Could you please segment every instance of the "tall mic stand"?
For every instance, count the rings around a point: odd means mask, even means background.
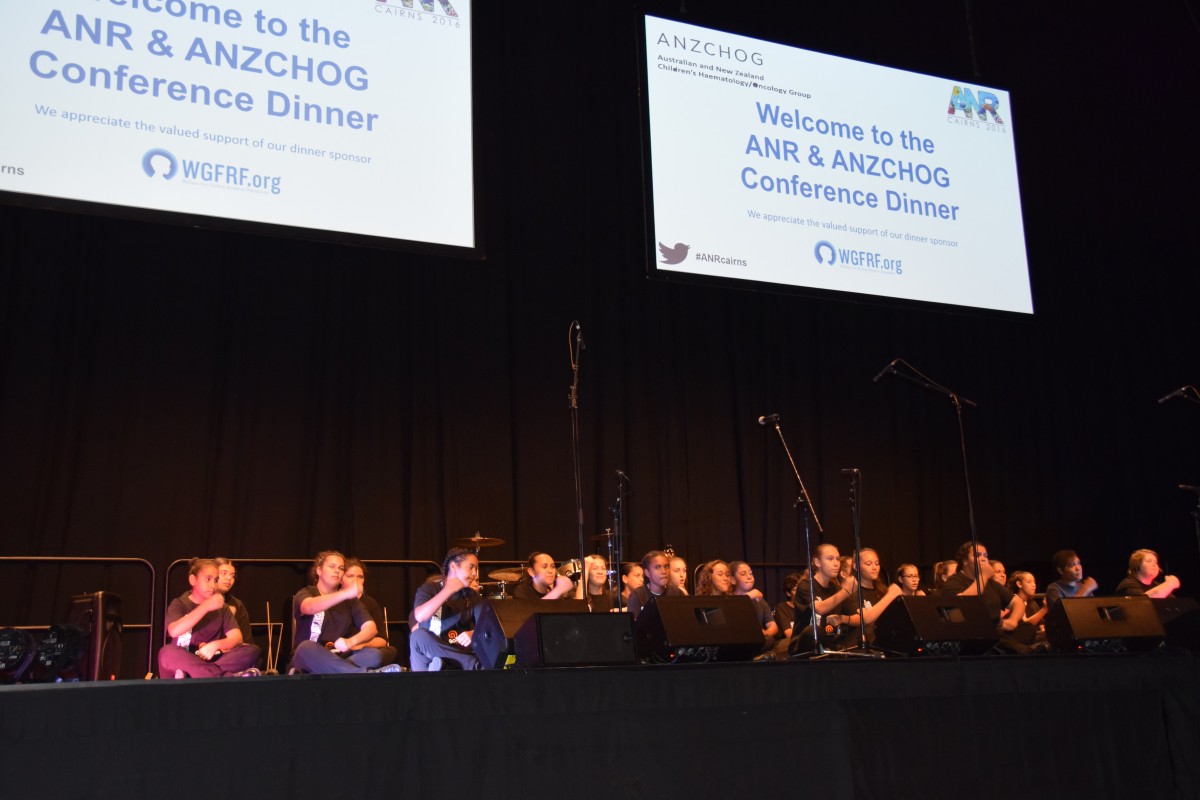
[[[959,432],[964,476],[976,587],[981,596],[984,589],[977,554],[979,548],[968,466],[962,410],[964,405],[977,409],[976,403],[959,395],[929,378],[903,359],[897,358],[875,377],[875,381],[889,373],[918,385],[925,389],[947,397],[955,407]],[[915,376],[899,372],[894,368],[897,363],[905,365]]]
[[[576,320],[571,322],[568,334],[568,346],[573,379],[569,392],[569,406],[571,413],[571,425],[573,460],[578,532],[579,562],[581,570],[586,556],[582,494],[579,437],[578,402],[579,370],[582,351],[585,347],[582,336],[580,323]],[[584,575],[585,593],[587,576]],[[572,342],[572,332],[575,338]]]
[[[1180,397],[1193,403],[1200,404],[1200,392],[1193,385],[1186,385],[1156,401],[1161,404],[1175,397]],[[1191,512],[1194,522],[1198,550],[1200,550],[1200,487],[1183,484],[1179,484],[1178,489],[1197,493],[1197,508]]]
[[[851,507],[855,559],[861,564],[860,516],[857,496],[861,495],[862,475],[858,468],[842,469],[841,473],[849,478],[849,500]],[[859,644],[852,648],[838,652],[843,655],[850,655],[874,658],[885,658],[884,653],[878,648],[868,643],[866,638],[865,605],[863,593],[861,569],[857,581],[859,625]]]
[[[1200,549],[1200,487],[1189,485],[1181,484],[1177,487],[1181,490],[1193,492],[1197,495],[1197,508],[1190,513],[1193,518],[1195,531],[1197,539],[1197,545]]]
[[[624,505],[625,488],[629,480],[627,475],[621,470],[617,470],[617,497],[612,510],[614,523],[610,540],[610,586],[614,594],[614,605],[618,612],[624,610],[620,580],[620,572],[623,560],[624,518],[625,514]]]
[[[810,516],[818,531],[823,536],[823,528],[813,507],[808,493],[781,429],[779,414],[759,417],[760,424],[765,425],[771,421],[786,455],[799,489],[794,505],[797,515],[797,529],[803,528],[808,568],[808,609],[811,616],[812,647],[810,651],[794,654],[791,658],[817,660],[832,655],[839,655],[839,651],[827,651],[819,640],[816,617],[814,584],[816,571],[813,565],[813,554],[809,521]]]

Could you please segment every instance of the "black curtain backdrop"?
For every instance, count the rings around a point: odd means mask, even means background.
[[[610,525],[618,468],[631,475],[627,552],[636,555],[668,543],[690,560],[801,561],[790,473],[774,435],[755,418],[777,411],[830,541],[847,551],[852,530],[843,467],[863,470],[862,532],[890,570],[904,560],[927,567],[969,537],[958,431],[950,402],[900,380],[870,378],[897,355],[980,405],[964,413],[979,536],[994,556],[1051,578],[1050,554],[1073,546],[1106,589],[1115,585],[1133,548],[1154,547],[1190,590],[1200,578],[1190,496],[1176,485],[1200,482],[1200,405],[1155,399],[1200,377],[1195,357],[1197,111],[1186,86],[1200,71],[1200,27],[1188,2],[1105,10],[1079,3],[1019,8],[1003,2],[921,4],[683,3],[696,20],[850,57],[999,86],[1011,90],[1036,314],[1029,318],[946,312],[646,280],[634,17],[626,3],[573,4],[555,9],[476,4],[479,195],[488,258],[478,262],[10,206],[0,207],[0,523],[7,555],[143,556],[159,566],[192,554],[295,558],[331,547],[369,559],[440,559],[450,540],[478,531],[507,541],[484,556],[519,559],[537,548],[564,559],[577,554],[569,409],[568,323],[584,324],[580,409],[585,520],[589,536]],[[62,587],[23,576],[5,582],[5,624],[43,621],[42,605],[60,611]],[[424,148],[432,159],[454,159],[433,134],[393,146]],[[988,181],[989,163],[959,179]]]

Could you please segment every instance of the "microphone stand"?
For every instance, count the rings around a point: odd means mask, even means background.
[[[898,377],[916,384],[927,390],[947,397],[955,407],[959,432],[969,521],[976,586],[981,596],[985,587],[982,580],[977,555],[979,548],[968,466],[962,410],[964,405],[977,409],[976,403],[931,380],[902,359],[897,358],[874,379],[877,380],[886,373],[894,374]],[[898,363],[903,364],[918,377],[897,371],[894,366]]]
[[[579,563],[581,570],[586,556],[584,528],[584,514],[582,502],[582,493],[579,436],[578,403],[579,370],[582,350],[585,346],[583,341],[580,323],[576,320],[571,322],[568,334],[568,347],[573,378],[568,397],[571,414],[571,427],[574,477],[577,517]],[[587,575],[583,576],[586,594]],[[574,332],[574,343],[570,337]]]
[[[1156,401],[1161,404],[1175,397],[1180,397],[1193,403],[1200,404],[1200,392],[1193,385],[1186,385]],[[1200,487],[1182,484],[1178,485],[1179,490],[1191,491],[1197,494],[1197,509],[1191,512],[1194,522],[1198,550],[1200,550]]]
[[[782,432],[778,415],[772,415],[774,428],[786,455],[799,489],[794,505],[797,515],[797,528],[803,528],[808,567],[808,610],[811,617],[812,647],[810,651],[795,654],[790,658],[816,660],[832,655],[839,655],[839,651],[827,651],[819,640],[815,604],[815,591],[813,587],[816,571],[813,565],[813,554],[809,521],[810,516],[819,533],[823,537],[824,532],[801,476]],[[767,417],[762,417],[759,424],[767,424]]]
[[[849,500],[851,507],[855,559],[861,563],[860,516],[857,496],[861,493],[862,475],[858,468],[842,469],[842,474],[849,478]],[[865,605],[863,593],[861,570],[859,570],[857,585],[860,642],[853,648],[837,652],[841,654],[875,658],[885,658],[884,653],[878,648],[868,643],[866,638]]]
[[[613,535],[610,540],[610,550],[612,558],[610,562],[610,585],[614,593],[614,603],[618,612],[624,610],[620,577],[623,560],[624,514],[624,506],[625,486],[629,480],[627,475],[621,470],[617,470],[617,497],[612,511],[614,520]]]
[[[1181,484],[1177,487],[1181,490],[1190,491],[1197,495],[1197,508],[1190,513],[1193,517],[1198,549],[1200,549],[1200,487]]]

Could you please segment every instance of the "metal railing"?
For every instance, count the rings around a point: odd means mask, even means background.
[[[267,667],[274,669],[280,653],[284,648],[283,635],[292,613],[291,607],[284,609],[277,620],[272,614],[268,620],[260,622],[251,621],[252,628],[267,628],[268,642]],[[244,565],[291,567],[304,571],[313,563],[313,557],[297,558],[243,558],[229,557],[239,569]],[[403,559],[358,559],[369,567],[424,567],[435,572],[440,571],[440,564],[427,560]],[[185,566],[191,562],[191,557],[173,560],[165,569],[162,599],[163,620],[172,599],[171,581],[172,573],[181,566]],[[384,638],[389,638],[386,621],[383,621]],[[274,637],[277,626],[279,638],[277,644]],[[165,641],[165,629],[160,639]]]
[[[144,566],[149,572],[148,611],[149,621],[145,623],[122,623],[122,629],[147,631],[147,673],[153,672],[154,655],[155,651],[153,632],[156,620],[154,599],[157,574],[153,565],[147,559],[132,557],[85,557],[63,556],[2,556],[0,562],[79,564],[96,565],[114,564],[137,565]],[[21,629],[39,631],[48,630],[51,625],[30,625],[26,626],[14,626]]]

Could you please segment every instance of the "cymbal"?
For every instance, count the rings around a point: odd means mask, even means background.
[[[520,568],[512,568],[510,569],[502,569],[493,571],[488,573],[488,577],[496,581],[513,582],[519,582],[522,576]]]
[[[471,537],[466,537],[458,539],[451,543],[453,547],[487,547],[498,546],[504,544],[504,540],[497,538],[482,536],[478,531]]]
[[[589,540],[595,541],[607,539],[614,537],[614,533],[610,531],[605,533],[591,536]]]

